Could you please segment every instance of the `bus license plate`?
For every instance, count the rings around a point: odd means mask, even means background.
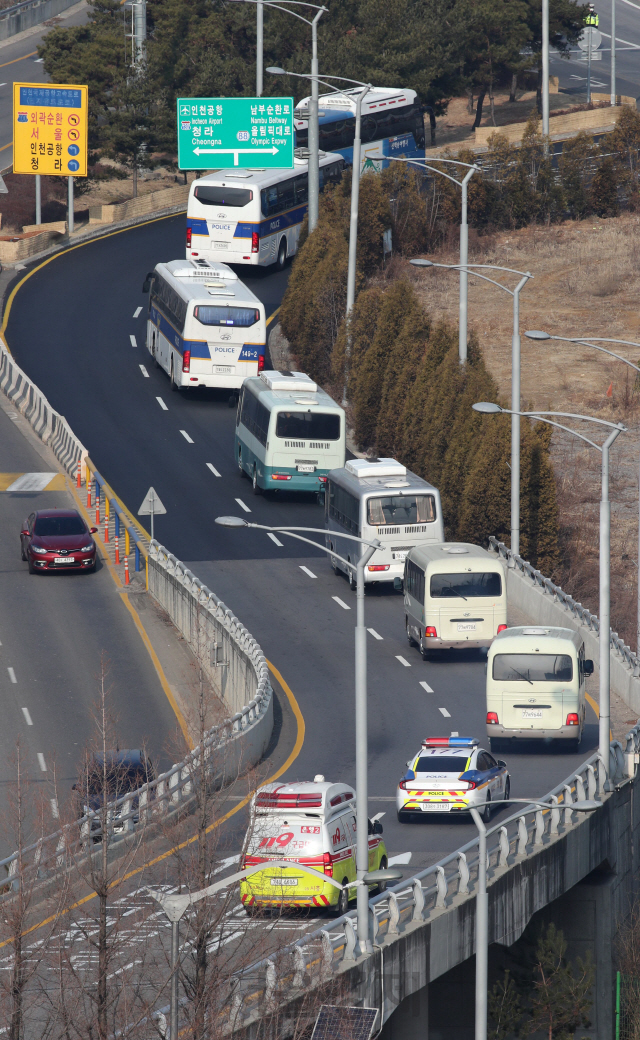
[[[315,472],[315,466],[311,465],[303,465],[297,465],[297,471],[303,473],[311,473]]]
[[[272,886],[297,886],[298,882],[298,878],[288,878],[271,878],[270,882]]]
[[[402,551],[400,552],[392,552],[392,560],[404,561],[407,555],[407,551]]]
[[[228,249],[228,247],[229,243],[225,242],[216,241],[212,241],[212,246],[219,249]]]
[[[458,623],[457,628],[458,632],[465,632],[476,631],[476,623]]]
[[[230,374],[234,371],[232,366],[224,366],[216,365],[215,368],[216,374]]]
[[[523,719],[543,719],[543,712],[540,710],[528,710],[522,710],[521,715]]]
[[[436,802],[430,803],[426,803],[422,802],[421,807],[422,811],[429,812],[449,812],[451,808],[449,803]]]
[[[71,557],[72,558],[66,557],[55,557],[54,562],[58,564],[75,564],[75,558]]]

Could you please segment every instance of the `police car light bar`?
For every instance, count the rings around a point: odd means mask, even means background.
[[[422,743],[422,747],[473,747],[478,745],[479,741],[475,738],[457,737],[435,737],[433,738],[426,738]]]

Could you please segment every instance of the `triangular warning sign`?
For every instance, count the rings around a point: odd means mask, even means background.
[[[153,515],[166,514],[167,511],[153,487],[150,487],[138,511],[138,515]]]
[[[7,193],[8,193],[8,189],[1,175],[0,178],[0,194]]]

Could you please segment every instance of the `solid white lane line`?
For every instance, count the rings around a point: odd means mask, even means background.
[[[37,757],[40,769],[44,772],[47,771],[47,767],[44,755],[41,752],[37,753]]]
[[[145,378],[149,378],[149,374],[144,365],[140,364],[139,367],[142,373]]]
[[[137,319],[142,311],[142,306],[139,306],[134,313],[133,318]]]
[[[194,442],[193,440],[185,430],[180,430],[181,435],[183,436],[188,443],[193,444]]]
[[[160,406],[163,410],[168,410],[168,406],[165,403],[162,398],[158,396],[156,399]]]
[[[59,810],[58,803],[56,798],[51,798],[50,803],[52,815],[55,819],[59,819]]]
[[[33,724],[28,708],[24,707],[23,706],[22,711],[24,716],[27,724],[28,726],[32,726]]]
[[[283,543],[272,533],[268,531],[268,537],[279,547],[283,547]]]
[[[426,681],[421,681],[420,684],[423,689],[428,693],[434,693],[433,689],[432,689]]]
[[[130,342],[132,347],[137,348],[137,343],[135,335],[131,334],[130,335]]]
[[[217,477],[221,477],[221,475],[218,471],[213,465],[212,463],[206,463],[207,468]]]
[[[245,512],[250,513],[251,509],[247,506],[241,498],[235,498],[235,500]]]
[[[300,565],[300,569],[305,573],[312,579],[316,579],[317,577],[310,569],[303,565]]]
[[[349,610],[351,609],[341,598],[337,596],[333,596],[332,599],[345,610]]]
[[[7,671],[11,682],[15,684],[17,680],[14,669],[12,667],[8,667]]]
[[[384,638],[378,634],[373,628],[368,628],[367,631],[371,634],[374,639],[378,640],[382,640]]]
[[[451,718],[450,714],[446,708],[445,708],[440,707],[439,710],[444,717],[447,718]]]
[[[410,663],[403,657],[400,655],[395,655],[397,660],[405,667],[411,667]]]
[[[34,63],[43,63],[45,59],[41,58],[37,58],[39,59],[34,59]]]

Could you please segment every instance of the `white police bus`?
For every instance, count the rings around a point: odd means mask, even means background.
[[[378,170],[389,165],[388,157],[425,158],[425,135],[423,109],[415,91],[389,88],[373,88],[367,92],[362,104],[361,141],[361,168]],[[361,90],[357,87],[344,92],[321,95],[319,99],[319,145],[321,149],[341,154],[351,166],[353,162],[353,144],[355,133],[356,102]],[[297,147],[308,145],[309,96],[299,102],[294,113],[294,122]]]
[[[235,448],[236,461],[242,474],[250,477],[256,495],[266,490],[287,490],[317,492],[324,487],[328,471],[345,463],[345,412],[310,377],[302,373],[285,371],[263,371],[259,377],[247,379],[243,385],[237,410]]]
[[[195,180],[190,189],[187,212],[186,255],[187,259],[205,259],[215,262],[264,266],[276,263],[282,269],[287,258],[295,254],[302,223],[308,208],[308,161],[296,156],[293,170],[222,170]],[[345,163],[340,155],[320,154],[320,189],[341,179]]]
[[[247,376],[255,375],[263,369],[266,338],[265,306],[226,264],[211,264],[205,260],[191,261],[175,260],[157,264],[144,283],[143,291],[150,292],[146,345],[156,364],[169,374],[172,389],[203,386],[238,390]],[[232,393],[234,403],[238,393]]]

